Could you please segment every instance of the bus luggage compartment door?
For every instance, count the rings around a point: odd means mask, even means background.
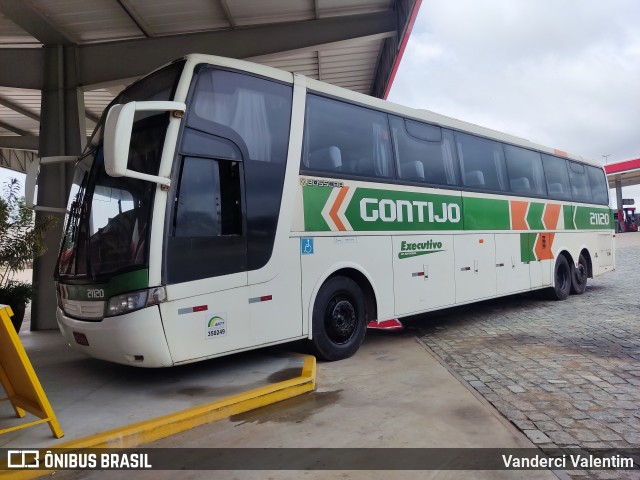
[[[455,254],[456,303],[461,303],[473,300],[491,297],[496,295],[495,239],[493,234],[463,234],[454,236]]]
[[[454,262],[453,235],[417,235],[415,236],[401,236],[393,237],[393,253],[394,291],[396,300],[395,307],[395,315],[403,315],[454,304],[455,298],[455,280],[452,266]]]
[[[613,264],[613,240],[612,236],[610,232],[606,233],[598,233],[598,267],[604,271],[610,270]]]
[[[496,269],[497,295],[520,292],[530,289],[530,263],[522,261],[521,244],[521,237],[519,233],[495,234],[496,250]]]

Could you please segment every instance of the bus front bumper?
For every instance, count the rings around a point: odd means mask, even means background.
[[[75,350],[95,358],[123,364],[144,367],[166,367],[174,364],[169,351],[162,324],[160,312],[158,306],[152,306],[130,313],[113,317],[107,317],[99,321],[87,321],[79,320],[69,317],[58,307],[56,314],[59,327],[70,346]]]

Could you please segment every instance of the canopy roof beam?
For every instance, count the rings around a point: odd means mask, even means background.
[[[247,58],[288,51],[377,35],[392,36],[396,34],[396,14],[391,11],[377,13],[343,16],[304,21],[265,25],[248,28],[142,39],[78,46],[80,85],[87,86],[142,75],[166,63],[191,53],[199,53],[237,58]],[[111,58],[127,59],[116,63],[105,61]]]
[[[75,43],[73,40],[47,20],[48,19],[36,9],[31,2],[26,1],[6,0],[0,0],[0,12],[13,22],[43,44],[69,45]]]

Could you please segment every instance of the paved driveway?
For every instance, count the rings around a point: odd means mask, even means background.
[[[617,250],[617,270],[589,282],[586,293],[561,302],[534,298],[529,295],[514,296],[419,317],[409,325],[418,330],[418,337],[452,370],[465,380],[540,447],[640,448],[640,287],[640,246],[626,246]]]

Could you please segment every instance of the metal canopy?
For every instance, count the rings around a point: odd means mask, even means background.
[[[28,155],[2,149],[38,150],[41,112],[41,90],[46,87],[46,50],[56,48],[64,55],[74,57],[76,69],[72,74],[84,93],[84,124],[87,136],[93,130],[103,110],[119,91],[133,80],[165,63],[189,53],[205,53],[246,59],[298,73],[379,98],[386,96],[420,5],[421,0],[230,0],[93,0],[89,2],[82,0],[32,0],[28,1],[0,0],[0,146],[0,166],[24,171]],[[69,72],[59,70],[58,75],[68,76]]]

